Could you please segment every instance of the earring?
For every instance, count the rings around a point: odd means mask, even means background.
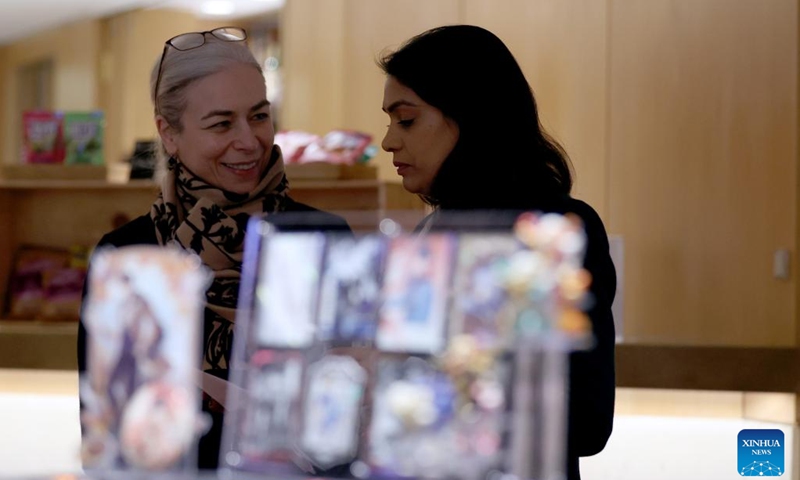
[[[173,154],[172,156],[171,154],[167,160],[167,167],[170,171],[171,170],[175,169],[179,162],[177,156]]]

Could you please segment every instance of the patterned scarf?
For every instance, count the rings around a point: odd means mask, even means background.
[[[170,157],[161,193],[151,208],[150,215],[155,224],[156,234],[160,246],[174,243],[199,255],[205,265],[213,271],[214,276],[212,284],[207,291],[207,302],[205,312],[203,370],[227,370],[232,346],[233,330],[242,265],[245,228],[250,216],[281,211],[288,192],[288,184],[284,171],[284,164],[280,149],[276,144],[273,148],[269,164],[264,176],[252,193],[238,194],[212,186],[192,173],[180,161]]]

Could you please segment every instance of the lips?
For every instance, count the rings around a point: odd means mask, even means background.
[[[405,173],[411,168],[411,165],[399,162],[393,162],[393,164],[397,170],[397,174],[402,176]]]
[[[258,162],[254,160],[253,162],[241,163],[222,163],[222,165],[230,169],[234,170],[238,172],[246,172],[255,168]]]

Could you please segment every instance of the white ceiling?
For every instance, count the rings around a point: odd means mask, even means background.
[[[229,19],[250,16],[275,10],[283,5],[284,0],[0,0],[0,44],[7,44],[34,34],[75,21],[106,16],[129,10],[140,8],[173,8],[193,11],[199,16],[209,18]]]

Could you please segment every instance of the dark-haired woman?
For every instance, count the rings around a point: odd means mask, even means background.
[[[524,211],[534,211],[577,214],[583,221],[587,236],[585,267],[592,275],[592,307],[588,310],[596,345],[589,351],[572,354],[570,361],[568,457],[567,471],[569,480],[580,479],[579,457],[594,455],[604,448],[612,431],[615,387],[614,348],[614,328],[611,307],[616,292],[616,274],[609,252],[608,238],[601,219],[589,205],[571,197],[572,173],[566,153],[542,128],[532,90],[513,55],[499,38],[483,28],[465,25],[434,28],[412,38],[397,50],[384,56],[378,63],[386,75],[383,108],[391,120],[381,147],[393,155],[393,163],[407,190],[420,196],[435,209],[420,225],[419,229],[442,228],[464,228],[464,212],[469,212],[470,225],[485,228],[509,228],[518,214]]]

